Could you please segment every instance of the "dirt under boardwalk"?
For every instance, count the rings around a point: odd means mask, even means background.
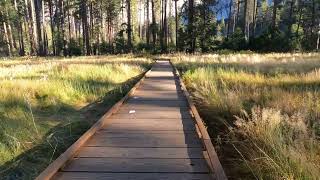
[[[100,130],[81,148],[79,153],[62,169],[57,173],[54,179],[72,180],[79,179],[91,179],[98,180],[102,179],[113,180],[149,180],[154,179],[177,180],[199,179],[204,180],[211,179],[206,161],[203,154],[203,147],[201,142],[196,133],[195,126],[188,110],[187,102],[183,94],[173,73],[173,69],[171,65],[168,61],[157,61],[153,67],[151,72],[133,96],[131,96],[125,104],[123,104],[118,113],[114,114],[104,128]]]

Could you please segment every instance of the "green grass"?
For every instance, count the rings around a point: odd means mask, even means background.
[[[53,160],[70,145],[98,119],[118,100],[123,96],[150,66],[151,61],[144,58],[137,58],[130,56],[123,56],[119,57],[112,56],[108,57],[83,57],[71,59],[43,59],[39,58],[30,60],[23,59],[0,61],[0,173],[0,179],[32,179],[48,165]]]
[[[320,72],[320,54],[234,54],[230,55],[197,55],[193,56],[179,55],[170,56],[183,74],[184,81],[191,92],[205,121],[226,171],[231,179],[318,179],[320,175]]]

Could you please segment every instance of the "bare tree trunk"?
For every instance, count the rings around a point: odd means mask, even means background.
[[[146,11],[147,15],[146,26],[146,37],[147,45],[150,45],[150,31],[149,27],[150,25],[149,18],[150,20],[149,13],[150,15],[149,8],[150,10],[149,5],[149,0],[146,0]]]
[[[5,9],[6,16],[8,17],[6,21],[6,26],[7,26],[6,28],[9,39],[9,40],[8,44],[9,43],[11,47],[11,51],[13,51],[13,49],[17,49],[17,48],[14,37],[12,31],[10,18],[9,20],[9,14],[8,9]],[[7,0],[5,0],[6,3]]]
[[[233,17],[233,22],[232,33],[236,32],[235,31],[235,29],[237,22],[237,15],[236,11],[238,10],[232,10],[234,11],[233,14],[234,14]],[[238,4],[238,0],[234,0],[236,1],[233,3],[237,5]]]
[[[132,34],[131,19],[131,0],[126,0],[127,8],[127,33],[129,51],[131,52],[132,50]]]
[[[25,21],[27,22],[28,30],[27,32],[29,32],[29,36],[30,50],[31,48],[30,54],[33,55],[35,54],[36,50],[36,40],[34,36],[35,32],[34,33],[33,22],[33,18],[31,6],[29,3],[29,0],[25,0],[24,3],[25,1]]]
[[[312,38],[313,31],[315,27],[316,23],[316,4],[315,0],[312,0],[312,15],[311,19],[312,17],[311,22],[311,28],[310,35]]]
[[[161,8],[161,13],[160,28],[160,43],[161,51],[164,51],[164,3],[163,1],[165,0],[161,0],[160,2]]]
[[[51,0],[49,0],[48,3],[49,9],[50,23],[51,33],[52,43],[52,47],[53,55],[56,55],[56,51],[55,38],[55,32],[53,20],[53,5]]]
[[[168,30],[167,15],[167,0],[164,0],[164,18],[163,25],[163,29],[164,37],[163,35],[164,45],[164,49],[165,53],[167,51],[168,37]]]
[[[94,52],[92,53],[95,54],[94,49],[95,49],[93,44],[95,44],[94,39],[95,41],[94,34],[94,22],[93,7],[93,1],[90,1],[90,9],[89,7],[90,12],[89,21],[90,19],[89,24],[90,24],[89,26],[89,30],[91,39],[90,46],[92,47],[91,50],[92,52],[90,53]]]
[[[298,22],[298,25],[296,31],[296,37],[300,36],[299,35],[299,31],[301,23],[302,15],[303,4],[302,3],[304,2],[300,1],[299,4],[299,11],[298,9],[299,14],[299,18],[297,24]]]
[[[177,1],[179,0],[174,0],[175,2],[175,17],[176,31],[176,43],[175,41],[176,45],[176,50],[177,52],[179,48],[178,45],[178,27],[179,29],[178,25],[179,27],[178,20],[178,12]]]
[[[59,4],[61,14],[59,15],[61,15],[60,20],[61,30],[62,38],[63,54],[65,56],[67,56],[68,52],[67,54],[66,42],[65,27],[65,21],[64,23],[65,17],[65,12],[64,7],[65,9],[64,1],[62,0],[60,0],[60,4],[59,2],[60,6]]]
[[[156,20],[155,9],[155,5],[154,1],[156,0],[151,0],[152,6],[152,27],[153,41],[153,46],[155,49],[156,41]]]
[[[37,39],[38,49],[37,53],[39,56],[43,56],[44,54],[43,44],[42,31],[42,21],[41,23],[42,18],[41,13],[42,15],[42,0],[34,0],[35,16],[35,21],[36,19],[35,25],[36,29]]]
[[[13,34],[10,20],[8,20],[7,24],[7,28],[9,36],[10,42],[12,49],[13,51],[13,49],[17,49],[17,47],[15,39]]]
[[[189,7],[188,8],[188,21],[189,19],[188,26],[188,34],[190,38],[190,42],[189,43],[190,48],[189,52],[192,53],[196,52],[195,51],[195,44],[194,27],[194,0],[188,0]]]
[[[20,56],[24,56],[25,54],[24,42],[23,31],[22,25],[21,21],[20,10],[18,7],[17,2],[18,1],[14,0],[14,4],[16,12],[18,15],[18,28],[17,26],[18,30],[19,44],[19,54]]]
[[[12,50],[11,52],[12,47],[11,47],[8,33],[7,28],[6,22],[3,22],[4,32],[5,37],[8,50],[8,55],[11,56],[12,56]]]
[[[252,20],[253,20],[252,26],[252,30],[251,35],[253,38],[255,37],[256,23],[257,7],[257,0],[253,0],[253,12],[252,16],[253,16]]]
[[[232,10],[233,0],[230,0],[229,9],[229,17],[227,31],[227,39],[229,37],[231,24],[232,12]]]
[[[273,10],[272,25],[272,29],[275,30],[276,30],[276,24],[277,14],[278,0],[273,0],[273,7],[274,5]]]
[[[293,21],[293,17],[292,19],[293,12],[294,0],[291,0],[290,5],[289,19],[288,32],[288,37],[291,38],[292,27]]]
[[[70,43],[72,38],[72,34],[71,30],[72,32],[71,27],[71,20],[70,15],[71,17],[70,12],[70,6],[69,1],[65,1],[67,2],[66,6],[67,4],[67,14],[68,18],[67,16],[68,20],[68,37],[69,35],[68,39],[69,45]]]
[[[43,48],[43,55],[47,55],[48,53],[48,41],[47,43],[48,39],[46,29],[45,14],[45,5],[43,0],[42,0],[41,4],[42,8],[41,14],[42,30],[43,44],[42,42]]]
[[[317,32],[318,34],[317,42],[316,49],[319,50],[320,40],[320,30]],[[320,28],[320,22],[319,24],[319,30]]]
[[[248,40],[249,37],[247,37],[247,23],[248,25],[247,16],[248,4],[248,0],[244,0],[244,4],[245,2],[244,7],[244,16],[243,31],[244,35],[246,40]]]
[[[236,20],[236,26],[238,26],[239,22],[240,8],[240,4],[241,4],[240,0],[237,0],[237,7]]]
[[[83,31],[83,42],[85,46],[85,51],[86,55],[91,55],[91,49],[90,45],[89,32],[87,16],[87,1],[85,0],[81,0],[80,9],[81,9],[80,13],[81,12],[82,25]]]
[[[103,0],[100,0],[100,17],[101,15],[100,22],[100,28],[101,26],[100,30],[99,34],[100,33],[99,39],[100,37],[99,41],[101,42],[105,42],[104,33],[103,33],[105,30],[105,20],[102,4],[103,4]]]

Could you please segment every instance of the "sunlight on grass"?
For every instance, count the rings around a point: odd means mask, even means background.
[[[242,177],[262,179],[317,179],[320,175],[320,120],[320,73],[320,54],[247,54],[217,55],[204,55],[186,56],[181,54],[171,56],[174,62],[183,73],[183,79],[192,93],[215,141],[226,170],[233,177],[243,173]]]
[[[132,84],[132,78],[136,77],[145,71],[149,68],[150,60],[143,58],[125,57],[120,56],[119,58],[112,56],[110,57],[90,57],[73,59],[47,60],[40,59],[21,61],[23,60],[0,61],[0,145],[0,176],[4,177],[8,176],[12,178],[30,178],[36,176],[37,172],[48,164],[49,161],[55,157],[86,130],[92,122],[92,119],[86,119],[82,110],[85,106],[98,100],[101,101],[103,97],[112,92],[109,99],[105,99],[107,108],[124,94]],[[30,167],[21,167],[20,162],[24,157],[23,152],[28,152],[27,159],[28,163],[33,162],[41,165],[41,168],[34,164]],[[30,156],[30,150],[35,149],[40,145],[45,147],[40,150],[33,151],[38,155]],[[44,155],[38,153],[43,153],[43,150],[48,151]],[[13,176],[9,172],[14,171]]]

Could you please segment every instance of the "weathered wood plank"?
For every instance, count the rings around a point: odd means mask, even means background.
[[[179,118],[175,119],[161,119],[157,118],[147,119],[127,119],[123,118],[125,119],[113,119],[107,123],[106,124],[104,128],[108,128],[109,126],[110,125],[114,123],[145,123],[147,124],[151,122],[151,123],[155,122],[155,123],[159,122],[164,123],[175,123],[182,124],[182,123],[186,124],[191,123],[189,124],[194,124],[194,121],[191,119],[183,119]]]
[[[122,121],[122,123],[117,122],[117,120],[113,121],[111,122],[113,123],[108,124],[103,128],[104,130],[113,131],[123,132],[132,131],[146,131],[144,130],[153,131],[164,131],[162,130],[171,131],[176,131],[189,130],[187,131],[195,130],[195,126],[193,122],[191,120],[189,121],[184,122],[175,120],[176,121],[160,121],[162,120],[153,121],[149,119],[144,119],[146,120],[140,119],[122,119],[120,120],[125,120],[126,122]]]
[[[121,108],[121,109],[134,110],[140,109],[141,110],[151,110],[168,111],[181,110],[185,111],[189,110],[188,106],[181,106],[173,104],[172,104],[169,106],[161,106],[154,104],[155,105],[149,104],[136,104],[133,103],[129,104],[124,104]]]
[[[148,158],[143,159],[139,159],[117,158],[118,159],[110,158],[74,158],[69,164],[61,170],[67,172],[73,171],[82,172],[110,172],[114,173],[119,172],[119,173],[124,172],[149,173],[161,173],[159,172],[168,173],[183,173],[187,172],[194,173],[208,173],[209,171],[208,167],[204,159],[146,159]]]
[[[89,140],[86,146],[90,146],[119,147],[201,147],[202,145],[195,132],[193,133],[173,133],[167,134],[162,132],[158,133],[151,133],[147,134],[143,133],[110,133],[103,131],[99,131],[94,137]]]
[[[132,105],[137,106],[142,105],[161,107],[188,107],[188,105],[186,101],[174,101],[176,100],[172,101],[142,101],[133,99],[129,99],[131,100],[127,101],[127,105]]]
[[[175,91],[143,91],[139,90],[135,92],[134,96],[130,97],[133,98],[156,98],[160,100],[163,99],[167,100],[165,99],[177,100],[183,98],[181,99],[185,99],[184,95]]]
[[[172,85],[163,86],[157,85],[145,85],[141,87],[140,90],[144,90],[159,91],[177,91],[176,86]]]
[[[129,148],[109,147],[83,147],[76,157],[94,157],[99,158],[97,157],[114,158],[162,158],[166,159],[171,158],[181,159],[181,158],[185,159],[190,158],[204,158],[203,155],[203,149],[201,148]]]
[[[65,172],[61,173],[61,172],[56,175],[55,180],[152,180],[156,179],[161,180],[209,180],[211,179],[210,175],[206,174],[181,173],[99,173],[77,172]]]
[[[161,119],[190,119],[192,118],[191,114],[187,111],[167,111],[149,110],[121,110],[121,111],[117,113],[112,116],[112,119],[124,119],[122,118],[129,119],[150,119],[154,118]]]
[[[174,80],[146,80],[146,82],[145,80],[143,84],[142,82],[142,87],[145,86],[155,86],[159,87],[166,86],[164,87],[168,86],[172,86],[176,87],[177,84],[176,83]]]

